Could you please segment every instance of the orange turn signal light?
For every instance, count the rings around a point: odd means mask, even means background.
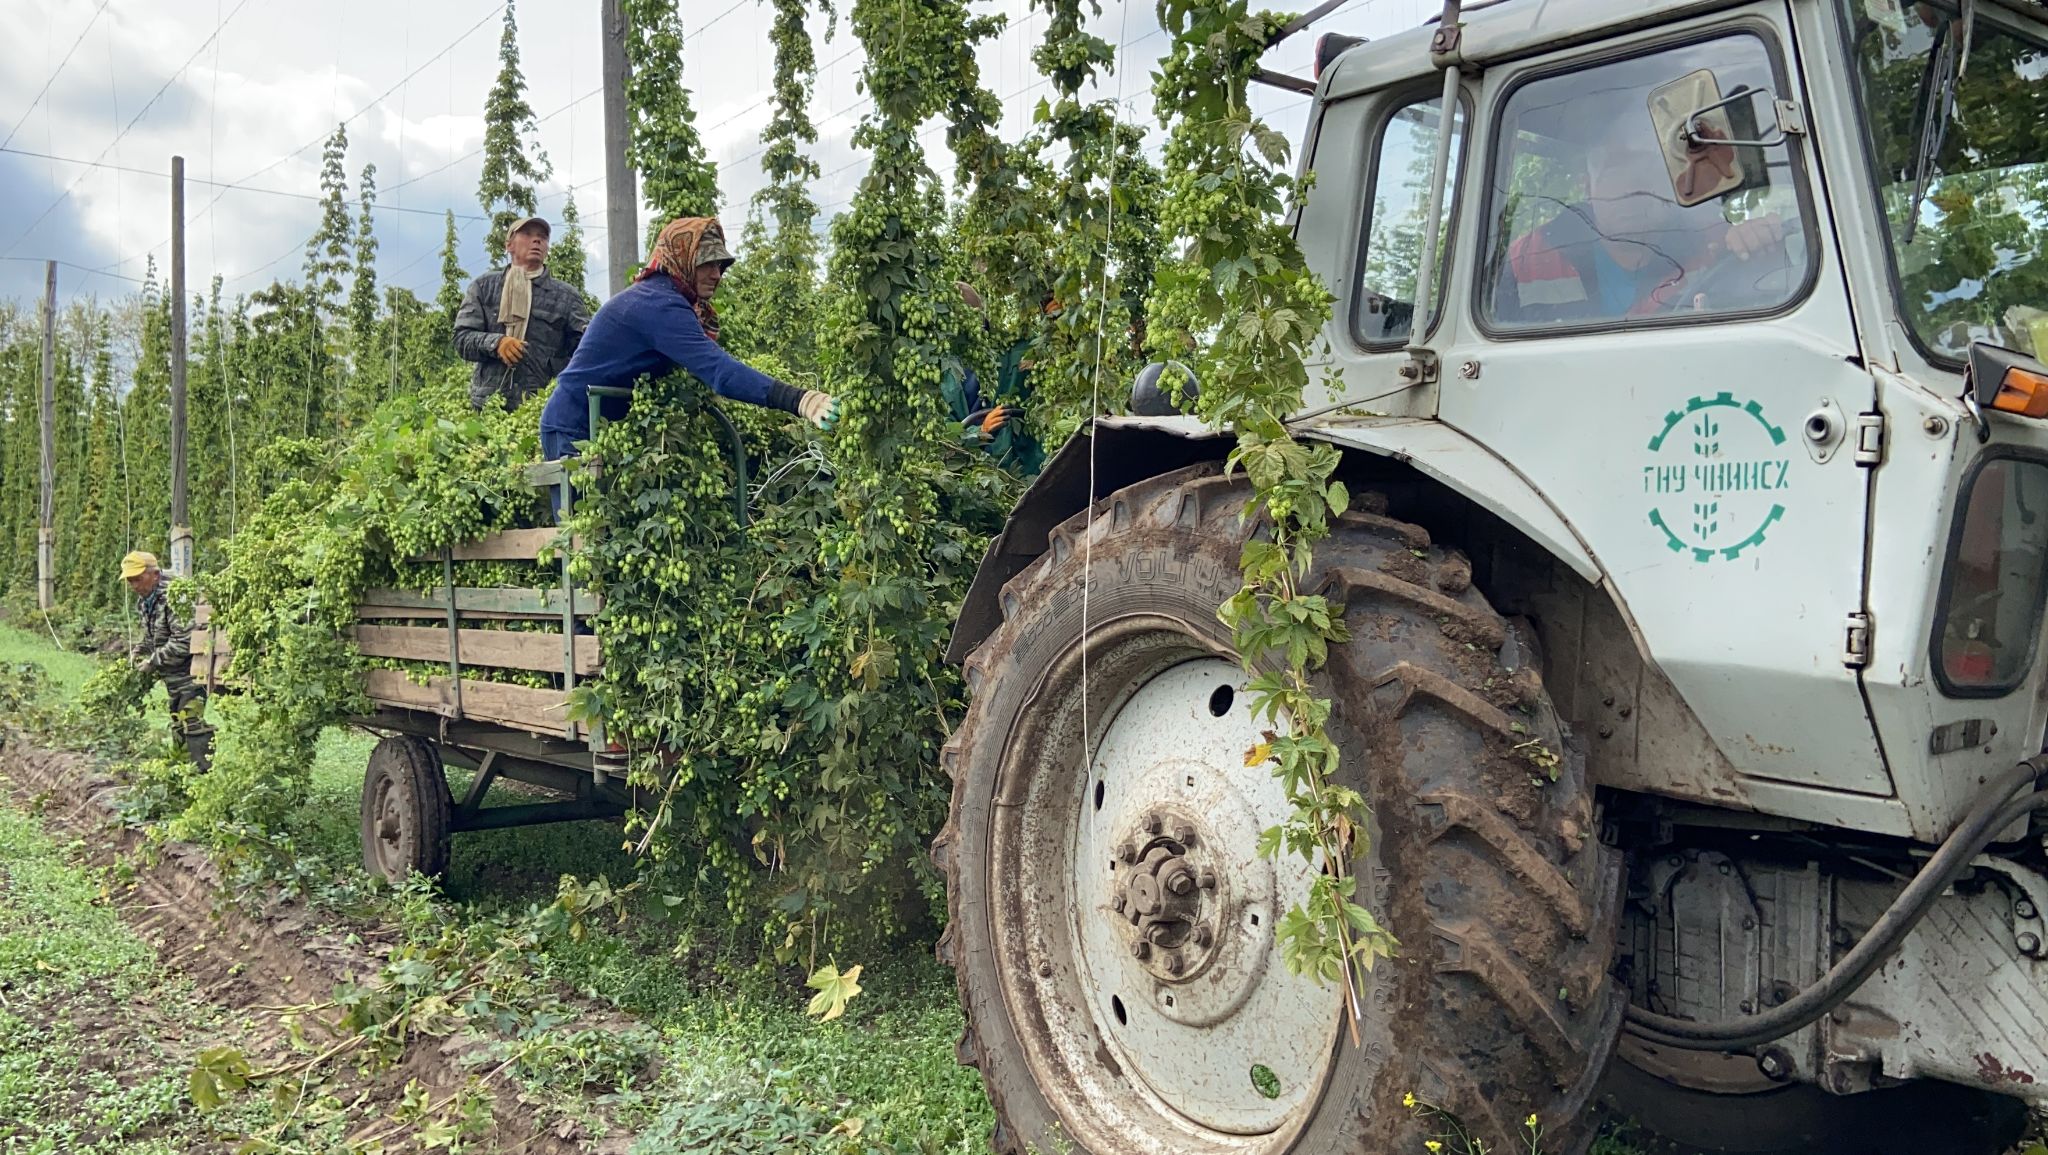
[[[1993,409],[2032,418],[2048,417],[2048,376],[2017,367],[2008,368],[2001,380],[1999,390],[1993,402]]]

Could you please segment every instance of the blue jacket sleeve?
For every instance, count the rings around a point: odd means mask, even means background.
[[[661,318],[651,339],[655,350],[708,385],[717,395],[753,404],[795,412],[803,393],[735,359],[705,335],[694,310],[678,295],[663,301]]]

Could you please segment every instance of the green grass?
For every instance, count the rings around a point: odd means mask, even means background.
[[[114,910],[103,904],[101,880],[72,864],[32,818],[8,807],[0,808],[0,991],[0,1149],[12,1155],[187,1152],[209,1146],[214,1133],[188,1101],[185,1084],[191,1056],[205,1046],[238,1041],[241,1029],[199,999],[188,981],[161,968],[151,948],[131,933]]]
[[[95,655],[57,648],[50,636],[31,632],[13,625],[0,624],[0,665],[26,662],[40,666],[59,689],[74,693],[99,666]]]

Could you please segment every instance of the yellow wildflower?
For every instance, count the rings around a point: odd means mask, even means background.
[[[1538,1116],[1532,1112],[1525,1121],[1525,1126],[1532,1129],[1538,1126]]]
[[[1411,1109],[1417,1107],[1417,1096],[1411,1091],[1404,1096],[1403,1103],[1404,1107]]]
[[[1441,1141],[1432,1139],[1425,1142],[1426,1149],[1434,1155],[1442,1150],[1443,1145]]]

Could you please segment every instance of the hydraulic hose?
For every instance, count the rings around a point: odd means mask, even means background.
[[[1634,1006],[1626,1008],[1626,1031],[1646,1041],[1679,1049],[1710,1051],[1735,1051],[1771,1042],[1812,1024],[1850,996],[1887,960],[1943,893],[2002,829],[2034,810],[2048,808],[2048,789],[2013,796],[2048,772],[2048,753],[2018,763],[1986,786],[1956,828],[1864,936],[1818,981],[1777,1007],[1757,1015],[1715,1022],[1698,1022],[1664,1015]]]

